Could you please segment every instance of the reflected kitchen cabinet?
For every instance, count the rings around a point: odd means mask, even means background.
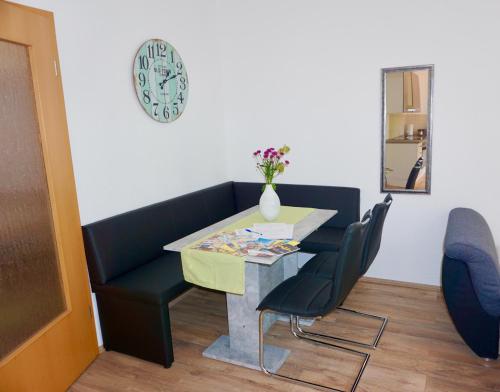
[[[387,68],[382,70],[383,94],[382,151],[381,192],[401,192],[430,193],[431,131],[431,115],[433,66],[418,66],[414,67]]]
[[[406,72],[392,72],[387,75],[386,85],[387,93],[387,113],[410,113],[427,112],[427,99],[428,89],[426,85],[428,81],[427,71],[410,71]]]

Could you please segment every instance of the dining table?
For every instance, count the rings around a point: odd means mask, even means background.
[[[286,279],[297,274],[299,267],[299,255],[297,251],[286,255],[266,257],[245,256],[244,278],[245,282],[244,295],[226,292],[228,328],[228,335],[222,335],[203,351],[203,356],[214,359],[250,368],[260,370],[259,361],[259,313],[256,308],[265,296],[278,285]],[[254,206],[164,246],[164,250],[179,252],[185,247],[222,230],[226,227],[258,211],[258,206]],[[301,241],[337,214],[337,210],[315,209],[294,225],[293,234],[293,240]],[[288,349],[281,348],[273,345],[265,344],[264,348],[265,354],[266,368],[275,373],[283,365],[290,353]],[[264,332],[268,331],[277,320],[279,316],[267,317],[264,326]]]

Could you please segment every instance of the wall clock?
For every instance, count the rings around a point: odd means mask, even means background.
[[[139,49],[135,57],[133,70],[135,87],[138,99],[147,114],[157,121],[165,123],[171,122],[177,119],[182,113],[185,108],[187,102],[189,85],[185,66],[180,56],[173,46],[167,42],[160,39],[152,39],[145,42]]]

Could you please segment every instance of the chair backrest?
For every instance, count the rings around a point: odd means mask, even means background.
[[[423,159],[421,156],[416,162],[409,175],[406,186],[406,189],[414,189],[415,187],[416,181],[418,177],[419,173],[423,166]]]
[[[350,292],[360,277],[359,273],[362,261],[363,246],[366,239],[367,229],[370,221],[370,217],[361,222],[357,222],[353,223],[347,227],[337,259],[337,267],[332,278],[334,281],[333,290],[330,301],[338,303],[343,301]]]
[[[361,275],[365,274],[373,262],[380,248],[383,228],[386,216],[392,203],[393,199],[391,194],[388,194],[382,203],[376,204],[371,211],[371,219],[367,229],[367,233],[363,251],[361,271]]]

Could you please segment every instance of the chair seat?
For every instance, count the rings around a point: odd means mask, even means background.
[[[302,274],[291,277],[280,284],[267,295],[258,306],[257,310],[262,310],[266,309],[302,317],[315,317],[324,315],[333,308],[335,304],[331,304],[333,280],[328,279],[309,274]]]
[[[345,231],[344,228],[322,227],[312,233],[301,242],[300,247],[301,251],[311,253],[319,253],[325,251],[339,251]]]
[[[168,302],[192,286],[184,280],[183,276],[180,253],[168,252],[162,256],[131,271],[108,282],[104,285],[94,285],[94,288],[97,293],[104,293],[116,295],[122,298],[157,304],[161,305]]]
[[[311,274],[331,279],[334,275],[335,270],[337,265],[338,252],[323,252],[316,255],[312,258],[299,270],[298,274]]]

